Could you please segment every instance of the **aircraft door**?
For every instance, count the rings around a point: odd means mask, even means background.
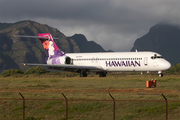
[[[148,64],[148,57],[145,57],[144,60],[144,65],[147,66]]]

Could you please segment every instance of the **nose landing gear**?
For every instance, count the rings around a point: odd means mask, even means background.
[[[159,77],[163,77],[163,72],[162,71],[158,71],[158,73]]]

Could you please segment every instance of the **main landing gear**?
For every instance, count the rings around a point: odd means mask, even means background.
[[[100,72],[96,74],[99,74],[99,77],[106,77],[106,74],[108,73],[104,72]]]
[[[99,77],[106,77],[107,72],[98,72],[95,74],[99,74]],[[87,72],[85,71],[81,71],[80,73],[80,77],[87,77]]]
[[[87,72],[85,71],[81,71],[80,73],[80,77],[87,77]]]

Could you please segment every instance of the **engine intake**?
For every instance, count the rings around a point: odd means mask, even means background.
[[[63,64],[73,64],[73,62],[71,58],[67,56],[62,56],[64,57],[60,57],[60,63]]]
[[[73,61],[70,57],[66,56],[62,56],[57,58],[52,58],[48,60],[47,59],[47,64],[53,64],[51,65],[58,64],[73,64]]]
[[[66,57],[65,60],[65,64],[71,64],[72,62],[72,61],[70,57]]]

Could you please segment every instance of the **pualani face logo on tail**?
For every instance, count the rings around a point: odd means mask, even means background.
[[[46,63],[48,59],[55,58],[62,56],[66,55],[65,54],[59,50],[52,37],[50,33],[41,33],[37,35],[40,37],[44,37],[48,39],[44,39],[40,38],[41,41],[44,49],[45,49],[46,53],[48,56],[48,58],[46,58]]]

